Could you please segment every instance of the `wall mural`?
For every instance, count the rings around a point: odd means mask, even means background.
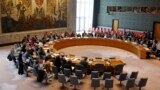
[[[2,0],[1,3],[1,13],[2,29],[2,33],[14,32],[27,31],[45,29],[54,28],[67,27],[67,0]]]

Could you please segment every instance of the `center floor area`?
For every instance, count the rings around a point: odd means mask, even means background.
[[[153,59],[139,59],[139,57],[132,53],[124,50],[110,47],[98,46],[92,46],[88,45],[86,46],[77,46],[65,48],[60,50],[60,52],[65,52],[65,54],[73,54],[79,57],[84,56],[86,56],[90,58],[99,57],[107,58],[112,57],[117,57],[121,59],[122,61],[126,63],[126,64],[124,67],[124,72],[130,73],[133,71],[139,71],[138,78],[144,77],[148,77],[148,81],[146,87],[143,88],[143,90],[157,90],[160,88],[159,84],[160,82],[159,77],[160,79],[160,61]],[[65,89],[61,89],[61,83],[57,82],[59,81],[55,79],[50,80],[49,83],[49,84],[40,83],[36,82],[36,78],[34,75],[30,74],[30,77],[26,77],[25,75],[18,75],[18,71],[13,63],[13,62],[8,61],[6,57],[13,46],[6,46],[4,47],[0,47],[0,73],[1,71],[0,78],[0,90],[73,90],[73,86],[68,82]],[[82,79],[82,84],[78,85],[77,89],[78,88],[80,90],[93,90],[93,88],[91,86],[91,80],[89,75]],[[113,89],[111,90],[125,90],[124,87],[119,85],[119,81],[112,77],[112,78],[114,81]],[[104,88],[104,80],[101,80],[100,82],[101,84],[99,88],[96,89],[98,90],[103,90]],[[137,86],[133,88],[129,89],[131,90],[138,90]]]

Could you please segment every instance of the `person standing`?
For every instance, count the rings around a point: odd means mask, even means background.
[[[58,56],[55,58],[54,65],[57,67],[58,71],[59,73],[61,70],[60,66],[61,68],[61,60],[60,56]]]
[[[18,58],[19,64],[18,73],[19,75],[23,75],[24,73],[24,66],[22,58],[22,54],[20,53]]]

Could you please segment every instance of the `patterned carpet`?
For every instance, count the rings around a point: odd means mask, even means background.
[[[121,58],[126,64],[124,68],[124,72],[128,72],[129,73],[133,71],[139,71],[139,73],[138,78],[143,77],[148,77],[148,79],[147,86],[142,89],[143,90],[159,90],[160,86],[159,84],[160,82],[159,77],[160,79],[160,61],[158,60],[142,60],[140,59],[135,55],[127,51],[115,48],[110,47],[96,46],[77,46],[73,47],[69,47],[64,49],[59,50],[66,53],[67,54],[74,54],[78,56],[98,57],[103,57],[107,58],[115,56]],[[0,73],[1,71],[0,78],[0,90],[63,90],[59,87],[61,87],[61,84],[56,80],[55,79],[51,80],[49,84],[47,85],[43,83],[40,83],[36,82],[36,78],[31,73],[29,78],[24,75],[18,75],[17,72],[18,72],[13,63],[13,62],[8,61],[6,58],[9,52],[9,50],[13,47],[11,46],[6,46],[4,47],[0,47]],[[78,89],[81,90],[92,90],[94,89],[90,87],[90,77],[88,76],[83,79],[83,83],[78,86]],[[119,86],[119,81],[112,77],[114,80],[114,86],[112,90],[125,90],[123,86]],[[66,86],[68,88],[62,89],[65,90],[73,90],[73,86],[71,86],[69,82],[68,82]],[[102,80],[101,79],[101,84],[99,88],[96,89],[98,90],[103,90],[104,85],[104,81]],[[134,87],[129,90],[138,90],[138,88]]]

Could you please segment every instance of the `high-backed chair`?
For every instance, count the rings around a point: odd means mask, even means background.
[[[111,77],[111,72],[104,72],[103,76],[103,80],[107,79],[105,78],[110,79]]]
[[[80,82],[78,80],[77,76],[75,76],[71,75],[70,78],[70,82],[73,86],[74,84],[74,89],[76,90],[76,84],[77,86]]]
[[[66,83],[67,83],[68,80],[66,79],[64,74],[58,74],[58,80],[61,84],[62,82],[62,88],[66,87],[63,85]]]
[[[94,69],[94,71],[98,71],[101,75],[105,70],[105,68],[104,64],[95,64]]]
[[[75,67],[75,69],[80,70],[82,70],[83,73],[87,73],[87,69],[81,64],[76,64]]]
[[[100,87],[100,79],[98,78],[92,78],[91,83],[91,87],[94,87],[94,90],[96,90],[97,87]]]
[[[140,88],[138,89],[141,90],[141,88],[146,86],[148,79],[149,78],[140,78],[140,79],[135,81],[135,85]]]
[[[113,75],[119,74],[123,72],[123,70],[124,64],[118,64],[120,65],[116,65],[113,69]]]
[[[52,66],[52,73],[54,74],[54,78],[57,79],[58,77],[58,71],[56,66]]]
[[[113,79],[110,79],[106,78],[105,81],[105,88],[107,88],[107,90],[110,90],[108,89],[113,88]]]
[[[115,78],[120,81],[120,86],[121,84],[121,82],[125,80],[126,80],[127,76],[127,73],[121,73],[120,75],[116,75]]]
[[[82,78],[86,75],[84,74],[83,74],[82,70],[75,70],[75,75],[76,75],[78,79],[84,79]]]
[[[122,81],[122,85],[128,90],[130,90],[128,89],[134,87],[135,79],[136,78],[129,78],[128,80]]]
[[[132,73],[127,75],[127,78],[135,78],[136,79],[138,75],[138,71],[133,71]]]
[[[70,77],[71,73],[71,70],[67,68],[64,68],[64,74],[66,77]]]
[[[99,78],[99,74],[98,71],[92,71],[91,74],[91,79],[94,78]]]

